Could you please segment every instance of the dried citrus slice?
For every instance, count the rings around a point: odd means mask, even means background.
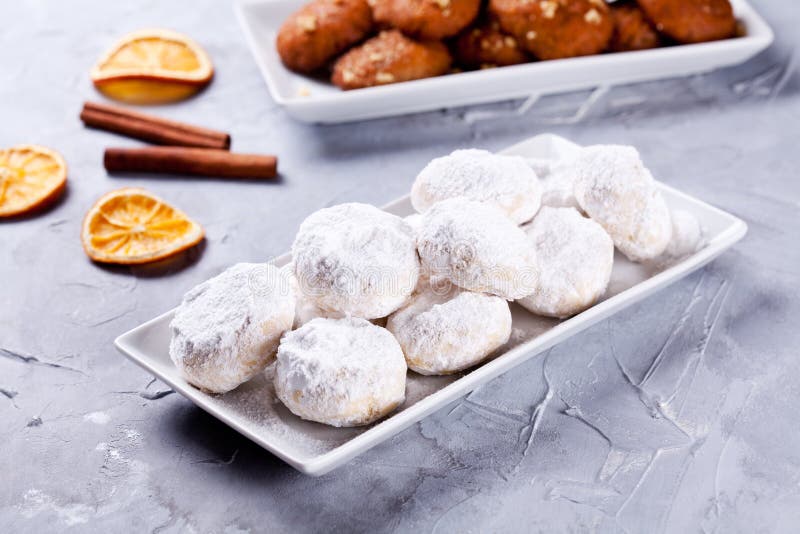
[[[0,149],[0,217],[10,217],[30,212],[43,207],[58,198],[66,187],[66,164],[59,154],[46,148],[34,145],[19,145],[6,149]]]
[[[86,253],[94,261],[119,264],[138,264],[156,261],[172,256],[199,243],[204,237],[203,228],[181,211],[142,188],[123,188],[109,193],[100,198],[87,214],[83,223],[81,238]]]
[[[111,98],[131,103],[150,104],[174,101],[189,97],[209,82],[214,72],[209,57],[199,45],[186,36],[169,30],[157,29],[147,29],[131,33],[123,37],[100,59],[91,72],[92,81],[99,90]]]

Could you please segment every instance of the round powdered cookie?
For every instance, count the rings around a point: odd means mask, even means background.
[[[317,318],[283,337],[278,351],[274,382],[277,395],[290,411],[302,418],[338,427],[366,425],[387,414],[404,401],[405,395],[406,364],[399,344],[387,330],[357,318],[331,319]]]
[[[679,209],[671,212],[672,230],[672,236],[670,241],[663,253],[652,261],[652,265],[657,268],[664,268],[700,250],[705,245],[705,232],[700,222],[694,214],[684,210]]]
[[[606,290],[613,266],[614,246],[610,237],[599,224],[580,215],[575,209],[545,207],[525,229],[537,252],[539,280],[536,292],[516,302],[535,314],[561,318],[568,317],[584,310],[594,304]]]
[[[636,149],[630,146],[608,145],[598,145],[584,148],[575,161],[575,196],[583,211],[602,226],[612,238],[616,247],[632,261],[643,261],[657,257],[665,250],[671,238],[672,224],[668,208],[651,174],[644,166]]]
[[[539,176],[543,188],[541,206],[558,207],[570,207],[581,210],[574,195],[574,188],[575,174],[571,159],[558,159],[526,158],[527,163]]]
[[[439,202],[425,213],[417,237],[417,243],[424,270],[433,276],[445,278],[465,289],[497,295],[509,300],[520,298],[532,293],[536,288],[535,252],[532,245],[522,230],[499,209],[492,205],[458,197]]]
[[[367,319],[385,317],[401,306],[412,292],[419,278],[419,265],[413,229],[400,218],[367,204],[349,203],[320,210],[309,216],[302,224],[292,247],[294,271],[300,289],[310,302],[327,312],[337,312]]]
[[[512,319],[507,301],[496,296],[462,290],[450,284],[440,285],[425,282],[421,284],[408,304],[390,316],[387,322],[387,329],[395,336],[403,350],[409,368],[423,375],[440,375],[451,374],[478,364],[510,338]]]
[[[252,264],[242,263],[234,266],[217,276],[195,287],[186,294],[170,325],[172,336],[169,350],[171,359],[188,382],[204,391],[215,393],[226,393],[261,372],[273,359],[281,336],[292,327],[295,303],[290,283],[275,266],[267,264]]]
[[[462,197],[491,204],[501,209],[515,222],[519,224],[529,221],[537,212],[541,202],[542,188],[536,174],[523,158],[516,156],[496,155],[488,151],[476,149],[455,150],[449,155],[432,160],[418,175],[411,189],[411,202],[416,210],[423,213],[436,203],[449,198]]]

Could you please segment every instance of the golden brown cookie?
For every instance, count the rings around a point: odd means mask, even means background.
[[[642,10],[634,3],[617,3],[611,5],[611,12],[614,23],[614,31],[609,49],[615,52],[650,49],[660,47],[661,39],[658,33],[646,18]]]
[[[332,79],[334,84],[345,90],[375,86],[436,76],[446,73],[451,65],[451,57],[447,49],[442,43],[433,41],[417,41],[405,36],[398,30],[381,31],[381,33],[343,55],[335,64]]]
[[[693,43],[717,40],[731,37],[735,34],[736,24],[731,3],[727,0],[637,0],[639,5],[657,30],[682,43]]]
[[[454,44],[454,52],[457,63],[466,68],[481,68],[497,66],[506,66],[528,62],[530,59],[526,53],[520,46],[516,38],[502,31],[497,21],[491,21],[467,29],[460,35]]]
[[[375,20],[380,26],[398,29],[416,38],[426,40],[437,40],[456,35],[475,19],[480,8],[481,0],[369,0],[372,7]]]
[[[596,54],[606,50],[613,32],[613,24],[608,7],[603,0],[490,0],[489,5],[490,14],[498,19],[503,30],[515,36],[523,47],[540,59],[546,60]]]
[[[366,37],[373,29],[372,12],[366,0],[314,0],[290,16],[280,28],[277,39],[278,52],[285,66],[291,70],[303,73],[310,73],[324,66],[332,59]]]

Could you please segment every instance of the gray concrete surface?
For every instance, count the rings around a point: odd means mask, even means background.
[[[444,111],[357,124],[321,127],[296,123],[270,100],[227,1],[106,1],[5,1],[0,39],[0,146],[32,141],[61,150],[70,166],[69,195],[41,217],[0,223],[0,526],[2,532],[695,532],[797,532],[800,527],[800,343],[798,138],[800,122],[796,52],[800,11],[783,0],[755,1],[778,35],[775,47],[745,65],[702,76],[615,88],[583,108],[590,91],[545,98],[523,114],[514,113],[520,102]],[[172,307],[188,288],[238,261],[262,261],[286,250],[301,219],[318,208],[353,199],[380,204],[406,193],[415,173],[428,159],[465,145],[497,149],[546,130],[583,142],[635,143],[658,178],[746,219],[751,230],[742,243],[700,272],[492,382],[338,470],[319,479],[305,477],[156,382],[113,350],[113,337]],[[100,164],[104,146],[139,144],[113,135],[83,129],[77,117],[82,101],[97,97],[87,77],[93,61],[119,33],[154,24],[191,33],[206,46],[218,69],[213,85],[197,99],[157,110],[162,114],[232,131],[236,150],[279,153],[283,180],[274,184],[140,176],[108,177]],[[84,257],[78,237],[82,215],[98,195],[127,184],[145,186],[186,210],[208,228],[207,245],[174,264],[129,269],[95,266]]]

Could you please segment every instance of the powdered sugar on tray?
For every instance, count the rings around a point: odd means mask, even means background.
[[[302,420],[290,412],[277,397],[274,387],[275,364],[272,364],[260,375],[227,394],[215,397],[216,401],[224,406],[231,416],[259,428],[258,435],[286,444],[280,448],[289,448],[309,457],[314,457],[329,452],[354,438],[381,421],[366,426],[337,428],[318,423]],[[461,374],[442,376],[424,376],[409,372],[406,383],[406,399],[396,412],[401,412],[461,377]]]

